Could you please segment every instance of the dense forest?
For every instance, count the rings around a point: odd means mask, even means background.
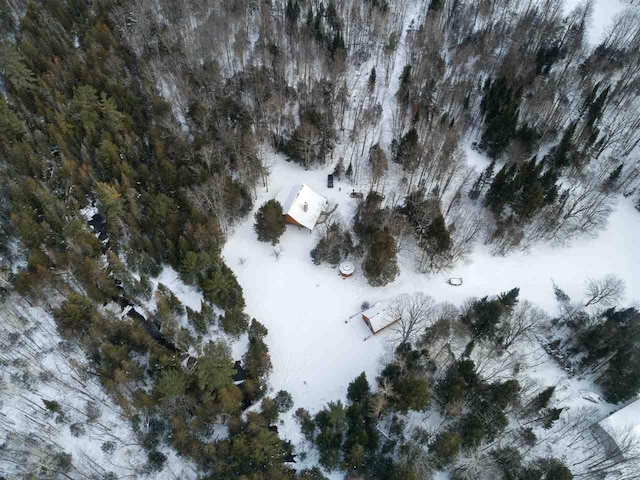
[[[247,314],[244,292],[221,252],[236,224],[251,216],[258,241],[276,245],[285,230],[282,206],[276,199],[256,206],[259,189],[268,188],[274,154],[307,170],[326,168],[361,194],[352,219],[328,215],[308,262],[333,265],[355,258],[371,287],[388,286],[400,274],[398,256],[410,246],[415,269],[429,276],[447,271],[469,258],[475,245],[482,244],[499,257],[540,244],[561,245],[602,232],[619,198],[630,196],[639,207],[640,144],[640,12],[634,4],[614,19],[598,45],[588,44],[594,2],[585,0],[568,12],[560,0],[184,0],[1,0],[0,7],[0,242],[1,342],[0,403],[42,388],[87,396],[84,412],[52,395],[24,408],[47,419],[23,426],[0,419],[0,473],[10,478],[135,478],[290,479],[320,480],[334,471],[353,478],[418,479],[446,470],[455,479],[590,479],[622,471],[622,478],[636,478],[639,455],[615,464],[591,444],[573,465],[542,450],[553,442],[568,449],[580,443],[594,412],[579,411],[567,420],[551,402],[555,390],[519,384],[515,349],[545,333],[545,347],[571,360],[572,372],[592,377],[609,403],[629,402],[640,390],[640,313],[623,302],[623,284],[615,277],[591,281],[582,303],[554,285],[560,315],[551,318],[513,290],[454,306],[420,295],[399,297],[392,305],[400,324],[393,332],[395,353],[376,379],[359,376],[348,386],[346,403],[337,400],[316,413],[295,407],[290,393],[268,388],[272,366],[264,322]],[[119,449],[100,423],[97,403],[120,418],[141,459],[125,467],[76,458],[50,440],[66,426],[74,438],[102,438],[100,452],[117,457]],[[183,303],[158,277],[169,266],[182,284],[203,295],[198,309]],[[278,434],[278,425],[291,413],[299,423],[311,461]],[[406,426],[409,413],[429,411],[439,417],[438,430]],[[465,160],[471,150],[491,161],[479,171]],[[47,360],[55,352],[57,373]],[[543,429],[556,436],[537,439]],[[301,463],[293,469],[293,450]],[[246,339],[241,353],[234,347]]]

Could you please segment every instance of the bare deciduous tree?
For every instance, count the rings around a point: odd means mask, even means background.
[[[586,283],[586,294],[587,300],[584,307],[587,307],[593,305],[611,306],[620,300],[624,297],[625,286],[623,280],[622,280],[614,275],[608,275],[600,279],[588,279]]]
[[[542,324],[547,318],[546,314],[542,310],[526,300],[518,303],[516,307],[502,320],[499,330],[500,342],[503,349],[508,350],[511,346],[520,341],[532,337],[538,331]]]
[[[432,298],[420,292],[410,295],[402,295],[396,298],[391,304],[387,312],[395,322],[393,329],[396,339],[397,344],[412,343],[422,334],[428,321],[433,319],[435,311],[435,303]]]

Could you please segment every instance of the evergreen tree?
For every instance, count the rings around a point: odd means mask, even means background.
[[[364,372],[349,384],[347,392],[347,397],[351,402],[355,403],[360,402],[364,400],[369,396],[370,392],[370,388]]]
[[[625,164],[620,164],[611,172],[605,181],[603,187],[607,191],[616,191],[618,188],[618,183]]]
[[[88,298],[76,293],[70,293],[60,307],[53,310],[53,315],[61,331],[66,335],[82,335],[87,334],[93,324],[98,318],[98,313],[93,302]]]
[[[555,386],[550,386],[545,389],[538,394],[534,398],[529,404],[528,407],[531,410],[535,412],[547,407],[552,396],[555,390]]]
[[[283,390],[279,390],[274,399],[275,405],[278,413],[284,413],[288,411],[293,407],[294,403],[291,394]]]
[[[411,79],[412,67],[410,64],[405,65],[401,74],[399,78],[400,79],[400,83],[397,94],[397,98],[401,104],[407,105],[409,101]]]
[[[350,162],[346,170],[345,175],[348,179],[352,179],[353,174],[353,170],[351,162]]]
[[[211,394],[233,384],[232,377],[234,373],[234,364],[231,355],[231,351],[228,345],[222,340],[217,340],[214,342],[209,342],[205,347],[202,355],[199,357],[195,367],[195,372],[200,390],[206,393]]]
[[[488,153],[490,158],[499,158],[516,134],[519,116],[519,106],[521,91],[513,89],[505,77],[501,76],[492,81],[488,80],[488,84],[486,92],[482,99],[481,110],[485,115],[485,127],[480,144],[480,148]]]
[[[345,51],[345,46],[344,39],[340,30],[338,29],[335,33],[330,47],[331,57],[335,58],[336,53],[340,51]]]
[[[475,200],[480,196],[483,183],[484,179],[484,172],[481,172],[478,176],[476,180],[473,184],[471,188],[468,193],[468,195],[471,200]]]
[[[174,369],[170,369],[162,372],[161,376],[156,385],[157,392],[163,397],[178,397],[185,394],[187,383],[187,377],[182,371]]]
[[[377,286],[383,286],[395,279],[399,272],[396,255],[396,246],[395,241],[389,230],[386,228],[376,232],[373,237],[363,264],[364,273],[370,285]]]
[[[226,310],[224,314],[220,319],[220,324],[225,332],[233,337],[237,337],[246,332],[249,326],[249,316],[245,313],[241,307],[233,307]]]
[[[347,429],[347,419],[345,410],[341,401],[329,402],[325,408],[316,414],[314,421],[319,433],[316,436],[315,442],[320,454],[320,464],[331,471],[339,466],[341,458],[341,448],[344,435]]]
[[[585,121],[586,126],[591,129],[600,119],[604,110],[609,92],[610,86],[608,85],[597,97],[593,102],[589,105],[587,113],[587,117]]]
[[[502,294],[492,300],[485,297],[475,302],[470,310],[466,315],[462,317],[462,321],[467,324],[470,328],[474,338],[485,339],[494,339],[498,329],[502,316],[510,312],[518,301],[519,291],[518,287]]]
[[[341,156],[340,158],[336,165],[334,169],[333,174],[337,179],[340,179],[343,175],[345,173],[344,170],[343,160]]]
[[[462,444],[462,439],[458,433],[445,431],[440,433],[436,436],[434,442],[429,447],[429,452],[433,455],[438,466],[443,467],[451,463],[455,458]]]
[[[415,168],[417,161],[419,152],[418,151],[418,134],[416,128],[412,127],[401,139],[398,146],[393,160],[402,165],[405,170],[411,171]]]
[[[26,66],[25,62],[20,54],[13,45],[6,42],[0,42],[0,63],[1,67],[0,74],[7,79],[10,86],[19,94],[27,93],[33,90],[36,85],[35,77],[33,71]]]
[[[423,247],[431,254],[432,258],[436,255],[444,254],[451,247],[451,239],[443,217],[440,213],[432,221],[426,231],[423,240]]]
[[[272,199],[268,201],[259,208],[255,215],[256,222],[254,228],[258,236],[258,240],[264,242],[269,242],[275,246],[279,241],[280,236],[285,232],[285,221],[281,204],[277,201]]]
[[[368,80],[368,89],[369,93],[373,93],[375,89],[376,83],[376,71],[375,67],[372,67]]]
[[[285,15],[288,23],[294,25],[296,24],[298,19],[300,15],[301,9],[298,0],[287,0],[287,3],[285,11]]]

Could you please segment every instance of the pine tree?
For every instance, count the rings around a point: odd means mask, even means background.
[[[618,187],[618,183],[625,164],[620,164],[613,170],[605,181],[603,186],[606,191],[616,191]]]
[[[224,314],[220,319],[220,323],[225,333],[233,337],[237,337],[246,332],[249,326],[249,316],[245,314],[242,308],[238,307],[233,307],[226,310]]]
[[[512,181],[517,168],[515,164],[510,165],[504,165],[494,178],[485,196],[484,203],[494,214],[499,215],[501,214],[505,206],[511,202],[514,196]]]
[[[336,53],[341,50],[341,51],[345,51],[345,46],[344,39],[340,30],[338,29],[335,33],[330,47],[331,57],[335,58]]]
[[[284,390],[279,390],[274,398],[274,402],[278,413],[284,413],[288,411],[293,407],[294,403],[291,394]]]
[[[429,451],[435,458],[438,465],[443,467],[451,463],[456,456],[462,444],[462,438],[458,433],[454,432],[445,431],[438,434],[433,442],[429,447]]]
[[[394,160],[398,163],[401,164],[405,170],[411,171],[415,166],[418,156],[418,139],[419,141],[417,130],[414,126],[400,139]]]
[[[397,97],[400,103],[407,105],[409,101],[409,94],[410,90],[411,78],[412,66],[409,64],[404,67],[402,72],[399,78],[400,79],[400,83],[397,94]]]
[[[593,128],[595,124],[599,121],[602,115],[610,89],[610,86],[608,85],[593,102],[589,105],[587,113],[587,117],[585,123],[588,128]]]
[[[6,42],[0,42],[0,72],[8,81],[11,86],[20,94],[30,92],[35,88],[36,82],[34,74],[26,65],[20,53],[16,50],[14,46]]]
[[[483,175],[484,177],[484,172],[481,172],[478,176],[476,180],[473,184],[471,188],[468,193],[468,195],[471,200],[476,200],[480,195],[482,190],[482,186],[484,182]]]
[[[536,412],[544,408],[546,408],[555,390],[555,386],[550,386],[542,391],[529,403],[528,407],[531,411]]]
[[[214,342],[209,342],[204,349],[203,354],[199,357],[195,368],[195,372],[200,390],[210,394],[229,386],[233,384],[232,377],[234,373],[234,364],[231,355],[230,347],[223,340],[217,340]]]
[[[480,144],[480,148],[486,151],[490,158],[499,158],[517,132],[521,91],[512,89],[505,77],[501,76],[493,81],[488,80],[488,86],[481,102],[481,110],[485,115],[485,127]]]
[[[344,170],[343,159],[341,156],[335,167],[333,172],[334,178],[335,176],[338,180],[339,179],[345,174]]]
[[[553,149],[551,154],[547,157],[545,157],[545,161],[548,158],[553,168],[560,169],[567,167],[571,162],[571,155],[573,147],[572,141],[577,125],[575,121],[570,123],[563,133],[561,140],[557,146]]]
[[[345,175],[348,179],[352,179],[353,171],[352,165],[351,162],[350,162],[345,173]]]
[[[4,148],[20,140],[25,133],[24,125],[13,111],[9,107],[2,96],[0,94],[0,148]]]
[[[277,201],[272,199],[268,201],[259,208],[255,215],[256,222],[254,228],[258,236],[258,240],[262,242],[269,242],[275,246],[279,241],[279,239],[285,230],[285,221],[281,204]]]
[[[288,23],[294,25],[296,24],[299,17],[301,9],[298,0],[287,0],[287,3],[285,13],[286,18]]]
[[[376,71],[375,67],[372,67],[368,80],[368,89],[369,93],[373,93],[375,89],[376,83]]]
[[[432,256],[445,253],[451,247],[451,239],[448,231],[447,230],[445,220],[441,214],[434,218],[425,232],[424,247],[429,250]]]
[[[393,237],[387,228],[376,232],[373,236],[368,252],[363,265],[364,273],[370,285],[377,286],[383,286],[394,280],[399,272],[396,255],[396,245]]]
[[[370,387],[366,377],[365,373],[363,372],[354,380],[349,384],[347,391],[347,397],[351,402],[355,403],[360,402],[364,400],[369,396],[370,392]]]
[[[164,371],[163,371],[156,385],[156,390],[164,397],[177,397],[185,394],[187,383],[187,377],[182,371],[174,369],[169,369]]]

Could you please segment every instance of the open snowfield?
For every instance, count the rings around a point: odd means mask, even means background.
[[[640,215],[627,199],[620,198],[606,230],[595,239],[581,239],[565,249],[541,246],[505,257],[494,257],[481,245],[477,246],[469,262],[448,273],[429,277],[415,271],[415,261],[408,252],[399,256],[401,274],[394,282],[383,288],[369,287],[359,268],[351,279],[342,279],[337,270],[325,265],[315,267],[308,252],[317,244],[320,226],[313,233],[289,224],[278,245],[282,250],[279,259],[274,258],[272,245],[258,242],[253,229],[253,214],[238,225],[230,236],[223,251],[226,262],[234,270],[245,293],[248,312],[269,328],[268,340],[274,369],[270,379],[274,392],[284,388],[293,395],[296,406],[316,411],[328,401],[345,398],[347,384],[364,370],[373,384],[382,358],[390,354],[393,331],[386,331],[373,337],[364,323],[359,321],[345,322],[359,310],[362,303],[388,300],[401,293],[424,292],[439,302],[449,301],[459,305],[470,297],[496,294],[514,287],[520,287],[520,298],[530,300],[551,314],[555,313],[552,279],[575,299],[579,299],[586,279],[615,273],[627,283],[627,303],[640,297],[640,256],[636,253],[640,242]],[[256,209],[268,199],[280,196],[295,184],[303,182],[339,205],[339,211],[345,221],[351,219],[356,203],[349,196],[351,185],[337,181],[334,189],[326,189],[326,174],[331,168],[307,171],[278,157],[274,161],[268,192],[261,188],[255,203]],[[530,373],[543,383],[554,384],[567,377],[559,367],[549,365]],[[453,288],[445,282],[450,276],[463,277],[464,285]],[[283,434],[295,436],[291,422],[286,422]]]

